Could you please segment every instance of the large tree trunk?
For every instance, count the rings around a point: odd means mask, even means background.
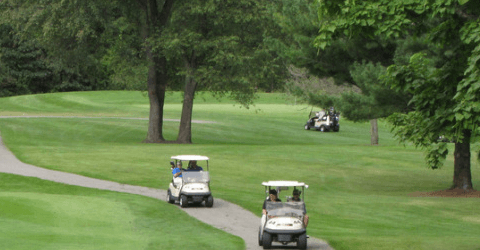
[[[378,126],[377,119],[372,119],[371,121],[370,119],[371,127],[371,145],[378,145],[379,140],[378,131]]]
[[[197,84],[193,76],[193,71],[194,67],[193,59],[191,62],[186,61],[185,66],[187,70],[187,74],[185,78],[185,82],[184,97],[181,118],[179,128],[179,133],[177,139],[177,143],[192,143],[191,136],[192,132],[191,131],[191,125],[193,109],[193,104],[196,87]]]
[[[148,94],[150,102],[150,107],[148,131],[147,136],[144,142],[151,143],[156,143],[165,142],[163,135],[163,111],[165,98],[166,84],[166,75],[161,72],[158,72],[157,68],[160,68],[163,63],[159,62],[158,63],[159,59],[149,58],[150,63],[148,75]],[[149,49],[148,50],[147,55],[153,58]]]
[[[471,177],[471,155],[470,148],[471,130],[462,130],[463,138],[462,142],[455,142],[454,163],[454,169],[453,184],[452,189],[456,188],[466,190],[472,190],[473,188]]]
[[[144,142],[153,143],[165,142],[163,135],[163,111],[165,98],[165,94],[168,81],[168,76],[166,68],[166,58],[156,56],[152,51],[151,46],[147,43],[145,50],[148,63],[148,77],[147,81],[150,104],[149,122],[147,135]],[[155,33],[159,33],[166,24],[170,16],[173,4],[173,0],[166,0],[160,11],[156,0],[146,0],[145,2],[139,1],[145,12],[146,19],[142,31],[145,41]]]

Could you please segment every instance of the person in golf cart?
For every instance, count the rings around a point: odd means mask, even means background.
[[[189,162],[188,167],[186,171],[203,171],[203,168],[202,167],[197,165],[197,161],[195,160],[193,160]]]
[[[264,202],[262,208],[262,213],[266,215],[267,214],[266,207],[266,202],[268,201],[281,202],[281,201],[277,196],[277,191],[273,189],[269,191],[269,196]]]
[[[294,189],[292,195],[293,196],[291,200],[289,201],[296,202],[300,202],[301,200],[300,196],[301,192],[300,190],[296,189]],[[304,207],[304,213],[305,213],[304,217],[304,221],[305,227],[307,227],[309,219],[309,216],[307,214],[306,207]]]
[[[173,177],[182,177],[182,164],[180,161],[177,163],[177,167],[172,170]]]

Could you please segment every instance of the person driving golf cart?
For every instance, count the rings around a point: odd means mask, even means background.
[[[269,196],[264,202],[262,208],[262,213],[266,215],[267,214],[266,207],[266,202],[268,201],[281,202],[280,198],[279,200],[277,196],[277,191],[273,189],[269,191]]]
[[[197,165],[197,161],[195,160],[193,160],[189,162],[188,167],[186,171],[203,171],[203,168],[202,167]]]

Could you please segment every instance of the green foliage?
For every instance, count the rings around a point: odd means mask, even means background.
[[[49,92],[53,87],[51,82],[52,78],[52,70],[47,67],[45,58],[46,54],[44,50],[36,45],[36,40],[21,41],[17,32],[9,25],[5,24],[0,24],[0,59],[2,63],[2,73],[3,78],[0,83],[2,87],[0,90],[0,96],[6,96],[36,93],[42,93]]]
[[[227,1],[211,0],[209,1],[200,1],[178,2],[174,7],[170,23],[165,29],[160,37],[155,37],[148,42],[155,44],[154,51],[167,58],[171,69],[172,88],[177,89],[184,89],[177,86],[183,85],[183,79],[188,76],[193,78],[197,84],[197,90],[207,90],[215,92],[219,96],[228,95],[246,106],[252,104],[256,87],[270,81],[279,66],[268,50],[263,47],[263,34],[266,26],[271,22],[265,14],[265,9],[257,0]]]
[[[299,68],[307,68],[311,71],[319,69],[315,65],[317,60],[320,58],[317,54],[317,50],[312,45],[312,39],[318,30],[318,25],[316,17],[316,1],[278,0],[267,6],[268,15],[272,16],[276,25],[266,35],[267,46],[276,52],[282,59],[285,64],[292,64]]]
[[[384,118],[395,112],[406,110],[408,101],[410,97],[407,93],[400,91],[395,91],[384,85],[380,78],[386,73],[386,68],[379,63],[375,64],[371,62],[354,62],[351,68],[350,74],[361,90],[361,93],[349,92],[342,94],[342,98],[337,105],[339,110],[342,110],[342,114],[349,119],[356,121],[364,121],[373,119]]]
[[[442,0],[427,2],[419,0],[403,1],[322,1],[319,10],[319,15],[323,17],[319,33],[316,39],[316,46],[322,49],[328,48],[333,45],[339,35],[346,35],[353,38],[362,37],[379,37],[382,42],[394,38],[408,43],[399,46],[396,55],[395,64],[388,68],[388,76],[384,79],[387,84],[398,90],[408,93],[411,97],[409,104],[417,112],[406,115],[395,115],[390,118],[395,127],[396,134],[403,141],[410,141],[428,151],[427,160],[431,167],[439,166],[447,151],[442,147],[435,145],[439,136],[454,137],[461,141],[462,130],[467,129],[474,131],[478,123],[479,111],[477,86],[479,83],[477,62],[480,37],[478,30],[480,10],[478,1],[462,1]],[[412,55],[409,60],[407,55]]]
[[[35,44],[35,48],[41,52],[41,56],[37,56],[35,63],[48,69],[48,74],[43,74],[43,84],[37,79],[33,80],[40,83],[39,90],[31,90],[32,94],[50,91],[97,90],[107,88],[109,74],[106,66],[102,65],[100,60],[109,44],[107,39],[113,18],[109,19],[111,13],[116,11],[111,2],[97,1],[92,2],[76,1],[25,1],[1,1],[0,8],[3,17],[1,22],[13,27],[17,44]],[[2,62],[10,61],[14,64],[13,59],[6,59]],[[25,85],[21,82],[15,82],[20,86]],[[16,94],[25,94],[15,90]]]
[[[315,46],[315,38],[318,34],[318,27],[331,20],[324,15],[318,15],[318,9],[322,7],[323,1],[306,1],[284,0],[278,9],[276,17],[286,35],[287,39],[283,43],[285,48],[289,48],[282,55],[298,67],[308,68],[309,72],[318,77],[332,79],[337,85],[350,84],[361,90],[352,92],[347,87],[341,97],[332,97],[327,93],[315,93],[314,87],[310,86],[310,91],[307,95],[307,102],[313,105],[325,107],[334,106],[347,118],[358,121],[362,121],[376,118],[385,117],[395,111],[406,109],[406,102],[403,94],[388,89],[378,79],[382,72],[373,72],[373,68],[368,65],[374,65],[379,68],[387,66],[392,62],[396,44],[393,40],[384,40],[378,37],[369,35],[347,36],[339,31],[330,41],[328,49],[319,49]],[[335,7],[337,3],[329,1],[325,4]],[[329,31],[334,32],[335,27]],[[365,66],[360,66],[360,62]]]
[[[119,17],[111,22],[107,31],[109,34],[105,36],[109,45],[106,49],[106,52],[100,60],[102,64],[110,75],[108,89],[121,90],[146,90],[147,86],[148,66],[146,62],[143,44],[144,43],[139,24],[142,21],[133,21],[139,18],[133,16],[132,10],[124,9],[119,9]]]

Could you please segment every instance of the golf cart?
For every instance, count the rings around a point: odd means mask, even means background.
[[[316,129],[318,131],[324,132],[331,131],[338,132],[340,127],[339,122],[340,117],[333,107],[331,107],[328,112],[322,111],[317,111],[313,117],[312,114],[313,112],[310,113],[309,119],[305,125],[305,130],[309,130],[312,128]]]
[[[172,177],[167,193],[167,202],[174,204],[178,200],[181,207],[187,207],[189,203],[199,204],[205,202],[205,207],[212,207],[214,202],[209,183],[210,183],[208,162],[209,158],[205,156],[195,155],[177,155],[170,158],[175,161],[175,166],[179,163],[189,162],[188,168],[186,169],[181,168],[181,175],[177,177]],[[206,170],[192,169],[192,163],[198,161],[206,161]]]
[[[272,242],[278,242],[284,245],[289,243],[296,242],[298,249],[306,249],[307,245],[307,240],[306,229],[304,221],[306,214],[304,199],[304,189],[309,187],[305,183],[294,181],[269,181],[261,183],[265,188],[266,198],[265,203],[265,207],[267,214],[262,214],[261,222],[258,235],[259,245],[266,249],[270,249],[272,246]],[[292,196],[281,196],[282,191],[287,191],[291,195],[293,191],[300,192],[301,199],[295,201]],[[270,190],[275,190],[282,201],[273,202],[268,199]]]

